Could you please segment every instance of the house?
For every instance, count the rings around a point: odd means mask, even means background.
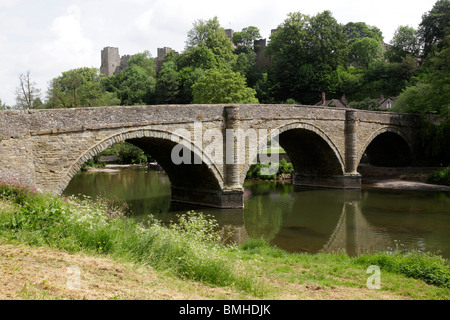
[[[378,99],[375,100],[381,105],[379,105],[378,110],[391,110],[397,98],[398,97],[389,97],[385,98],[383,95]]]
[[[327,101],[325,92],[322,92],[322,100],[314,105],[317,106],[323,106],[341,108],[348,108],[349,106],[349,104],[345,97],[345,94],[340,100],[338,99],[334,99],[328,100]]]

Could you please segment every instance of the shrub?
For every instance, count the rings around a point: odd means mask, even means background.
[[[443,169],[434,171],[430,176],[427,181],[428,183],[442,185],[450,186],[450,167],[448,167]]]
[[[28,185],[24,184],[18,180],[10,178],[0,178],[0,198],[6,199],[21,205],[28,201],[36,196],[37,192],[36,188],[32,187]]]

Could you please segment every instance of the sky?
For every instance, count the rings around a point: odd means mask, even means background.
[[[396,29],[401,25],[407,25],[416,29],[422,20],[422,15],[432,9],[437,0],[244,0],[229,0],[225,1],[207,0],[33,0],[0,0],[0,100],[10,106],[15,104],[16,89],[19,84],[19,75],[29,72],[32,80],[41,91],[41,99],[45,100],[48,83],[54,78],[60,76],[62,72],[81,67],[91,67],[100,68],[101,60],[101,50],[105,47],[118,47],[120,55],[141,53],[148,50],[153,57],[157,57],[157,48],[169,47],[180,53],[184,50],[188,32],[197,20],[207,20],[217,16],[223,28],[239,31],[248,26],[255,26],[259,28],[263,38],[269,39],[271,30],[284,22],[290,12],[300,12],[311,16],[326,10],[331,11],[334,18],[341,24],[352,22],[364,22],[369,25],[378,27],[382,32],[386,43],[390,42]]]

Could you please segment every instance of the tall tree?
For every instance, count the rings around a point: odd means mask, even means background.
[[[350,44],[359,39],[368,38],[374,39],[379,42],[383,42],[383,36],[381,31],[378,27],[370,26],[363,22],[348,22],[343,28],[343,32],[346,36]]]
[[[217,17],[215,17],[206,21],[204,20],[198,20],[194,22],[193,27],[188,33],[188,38],[186,42],[186,49],[191,49],[200,46],[200,47],[204,46],[210,49],[216,58],[218,64],[227,64],[235,59],[232,43],[225,33],[225,29],[221,27]]]
[[[146,51],[135,55],[128,61],[128,68],[113,76],[102,79],[102,84],[106,91],[117,94],[118,99],[120,99],[120,105],[154,104],[155,100],[156,71],[155,66],[155,59],[151,57],[150,52]]]
[[[259,103],[255,96],[256,94],[255,90],[247,87],[245,77],[238,73],[234,72],[228,68],[223,68],[221,69],[212,69],[206,70],[204,75],[192,86],[193,94],[193,103],[206,104],[231,103],[252,104]]]
[[[86,68],[73,69],[62,73],[62,75],[56,78],[51,81],[47,92],[47,106],[50,108],[64,108],[87,107],[103,106],[110,105],[117,105],[119,102],[115,95],[104,91],[101,81],[101,76],[97,68]]]
[[[434,46],[437,46],[439,50],[445,38],[450,32],[450,0],[440,0],[435,3],[432,10],[426,13],[422,17],[422,21],[419,26],[419,30],[418,30],[422,44],[423,44],[424,56],[428,55],[432,51]]]
[[[361,67],[368,68],[369,64],[377,60],[381,59],[383,54],[381,44],[376,39],[366,37],[362,39],[356,39],[350,47],[350,62],[355,63]]]
[[[178,101],[179,87],[179,79],[178,74],[175,63],[171,61],[162,64],[162,67],[155,85],[155,102],[158,104],[173,104]]]
[[[19,84],[16,90],[16,108],[21,109],[32,109],[34,101],[39,98],[41,90],[37,87],[35,82],[31,80],[30,72],[29,71],[25,74],[19,75]]]
[[[430,113],[434,113],[439,114],[449,119],[450,115],[450,34],[441,43],[442,49],[434,53],[430,53],[428,58],[423,65],[422,72],[418,78],[420,79],[415,85],[410,86],[403,91],[396,102],[395,109],[400,112],[419,113],[423,114]]]
[[[343,33],[342,28],[332,16],[328,10],[311,17],[298,12],[289,14],[287,19],[278,28],[276,32],[271,35],[271,40],[268,46],[267,52],[273,59],[268,74],[269,80],[272,84],[272,90],[276,101],[285,101],[290,98],[302,103],[316,103],[320,96],[320,92],[327,91],[330,86],[331,74],[338,66],[346,64],[348,53],[347,39]]]
[[[408,55],[412,55],[414,57],[418,57],[420,52],[420,44],[419,40],[418,33],[414,28],[407,26],[399,26],[395,32],[392,41],[391,39],[390,45],[387,49],[386,56],[390,62],[399,62]]]
[[[244,27],[240,32],[236,32],[233,36],[232,40],[237,49],[238,50],[242,51],[247,52],[253,49],[254,49],[254,41],[261,38],[260,29],[254,26]]]

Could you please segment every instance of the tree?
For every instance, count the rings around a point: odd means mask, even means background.
[[[192,103],[193,99],[192,87],[195,82],[199,79],[205,74],[205,70],[201,68],[197,68],[185,67],[178,72],[179,86],[179,102],[183,104],[188,104]]]
[[[178,69],[180,70],[187,67],[194,68],[192,69],[199,68],[204,69],[204,70],[218,67],[218,63],[214,54],[211,49],[205,46],[198,46],[187,49],[175,59]]]
[[[338,66],[346,64],[348,54],[347,39],[343,33],[342,28],[332,16],[328,10],[313,17],[298,12],[289,14],[287,19],[278,28],[276,32],[271,35],[271,39],[266,52],[272,57],[272,62],[268,72],[268,79],[272,84],[272,90],[275,101],[285,101],[290,98],[303,103],[316,103],[321,91],[327,91],[331,84],[331,74]]]
[[[351,44],[358,39],[369,38],[373,39],[379,42],[379,43],[383,42],[383,37],[382,33],[380,29],[376,27],[370,26],[363,22],[348,22],[343,28],[343,32],[347,38],[349,44]]]
[[[16,90],[16,108],[21,109],[33,109],[33,102],[39,97],[41,90],[36,87],[36,83],[32,81],[30,75],[29,71],[25,74],[19,75],[19,84]]]
[[[382,48],[380,43],[375,39],[367,37],[362,39],[356,39],[353,43],[350,48],[350,61],[357,64],[359,66],[366,68],[373,62],[382,58]]]
[[[428,114],[429,113],[436,113],[448,118],[450,115],[450,63],[450,34],[441,43],[442,49],[438,52],[429,54],[429,58],[425,62],[422,69],[422,74],[417,78],[421,79],[415,85],[407,87],[401,94],[396,102],[394,110],[401,112]]]
[[[133,56],[128,62],[128,66],[137,66],[145,70],[150,76],[155,77],[156,77],[155,59],[151,57],[151,53],[148,51],[144,51],[144,52],[133,55]]]
[[[163,63],[159,76],[156,82],[155,91],[155,99],[157,104],[172,104],[178,102],[179,86],[179,82],[178,73],[176,70],[176,66],[173,61]]]
[[[225,29],[221,27],[217,17],[215,17],[206,21],[204,20],[198,20],[194,22],[193,27],[188,33],[188,38],[186,42],[186,49],[191,49],[195,47],[202,47],[204,46],[210,49],[214,55],[218,64],[220,65],[229,63],[235,59],[232,43],[225,33]]]
[[[118,82],[117,96],[121,101],[121,105],[129,105],[154,104],[154,98],[156,79],[145,69],[136,65],[132,65],[117,75],[116,75]]]
[[[424,56],[426,56],[432,51],[435,46],[440,49],[445,37],[449,34],[450,30],[450,0],[440,0],[435,3],[432,10],[426,13],[422,16],[422,20],[419,26],[419,30],[418,31],[421,42],[423,45]]]
[[[0,110],[8,110],[10,109],[9,105],[8,107],[5,103],[4,104],[0,98]]]
[[[239,52],[247,52],[254,49],[254,41],[260,38],[261,38],[260,30],[257,27],[253,26],[248,26],[250,27],[243,28],[240,32],[236,32],[233,36],[232,40],[234,44],[237,48],[236,50]]]
[[[255,96],[256,94],[255,90],[247,87],[245,77],[238,73],[234,72],[228,68],[224,68],[220,69],[212,69],[206,70],[204,75],[192,86],[193,98],[193,103],[204,104],[236,103],[243,104],[256,104],[258,101]]]
[[[102,79],[102,86],[106,91],[117,95],[121,105],[129,105],[152,104],[155,102],[156,71],[155,66],[155,60],[151,57],[150,52],[146,51],[135,55],[128,61],[128,68],[127,68],[116,75]]]
[[[89,68],[85,67],[70,70],[62,73],[62,75],[53,79],[50,83],[47,95],[48,100],[46,105],[50,108],[66,108],[87,107],[91,107],[111,105],[116,105],[120,103],[115,94],[105,92],[101,82],[102,78],[97,68]]]
[[[387,49],[386,56],[390,62],[399,62],[409,54],[414,57],[418,57],[420,52],[420,45],[418,33],[414,28],[407,26],[399,26],[395,32],[392,40],[389,47]]]

